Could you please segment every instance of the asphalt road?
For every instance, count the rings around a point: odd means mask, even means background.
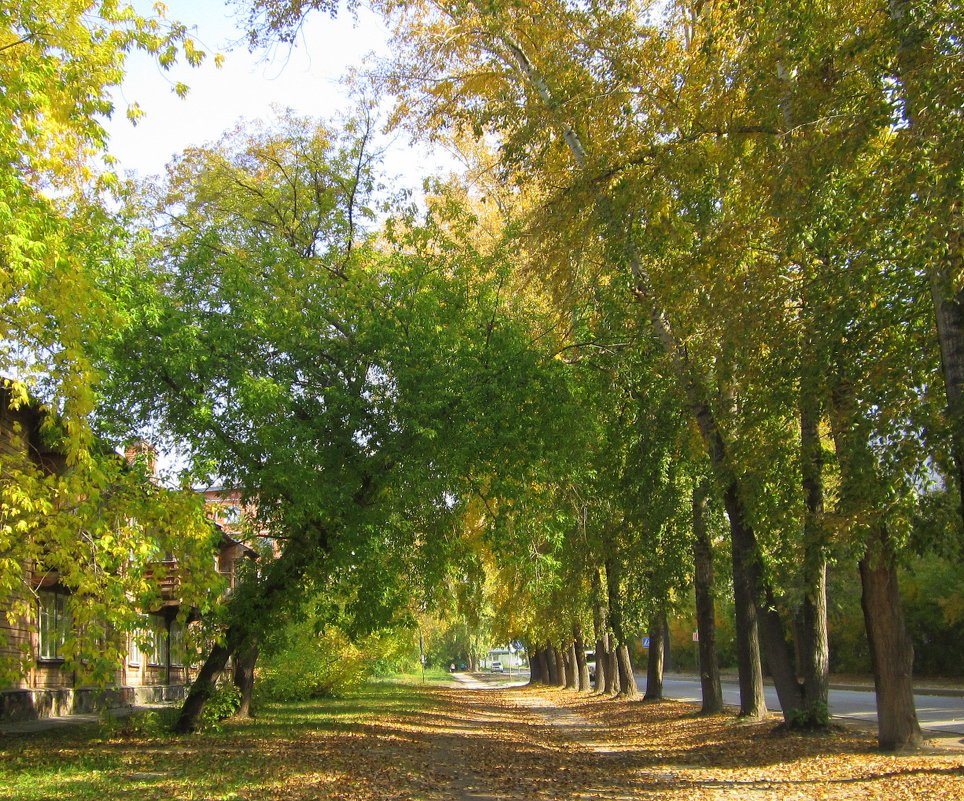
[[[922,729],[931,733],[950,736],[964,735],[964,697],[922,694],[915,694],[918,717]],[[873,690],[849,689],[831,689],[829,699],[831,716],[862,721],[876,726],[876,702]],[[672,699],[697,702],[701,700],[700,685],[697,679],[669,675],[664,678],[664,696]],[[723,682],[724,703],[739,706],[739,691],[737,683]],[[768,707],[774,711],[779,711],[780,707],[774,689],[768,685],[765,690]],[[645,689],[645,674],[636,676],[641,691]]]

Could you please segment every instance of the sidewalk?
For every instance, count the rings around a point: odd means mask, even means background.
[[[954,697],[964,697],[964,685],[954,685],[949,683],[929,684],[927,677],[914,681],[914,694],[919,695]],[[871,676],[864,679],[853,676],[839,676],[831,675],[829,688],[834,690],[874,692],[874,685]],[[699,682],[699,676],[695,672],[679,671],[667,671],[663,677],[687,681]],[[738,675],[733,671],[721,671],[721,681],[730,684],[738,684]],[[765,677],[763,682],[771,687],[773,683],[770,678]],[[637,672],[637,678],[641,677],[645,682],[645,672]]]

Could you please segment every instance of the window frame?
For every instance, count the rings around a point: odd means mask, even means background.
[[[187,630],[187,626],[175,619],[170,621],[168,628],[168,665],[171,667],[184,667],[187,660],[185,637]]]
[[[72,626],[72,617],[68,605],[69,594],[61,590],[44,588],[37,591],[38,612],[37,625],[37,661],[44,663],[62,663],[66,660],[62,650]]]
[[[149,615],[149,632],[151,636],[151,642],[147,656],[147,666],[152,667],[168,667],[170,658],[169,647],[168,625],[166,619],[159,615]]]

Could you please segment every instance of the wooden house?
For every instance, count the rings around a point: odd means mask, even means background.
[[[128,638],[124,659],[114,669],[112,682],[84,687],[76,673],[68,669],[62,650],[71,624],[67,599],[71,591],[54,571],[39,572],[34,565],[24,565],[24,588],[29,614],[14,614],[10,608],[0,608],[0,657],[6,657],[7,664],[20,664],[16,677],[0,685],[0,722],[92,711],[104,707],[173,700],[183,696],[191,679],[192,665],[199,655],[189,653],[185,638],[194,614],[180,615],[179,566],[175,555],[156,566],[162,601],[157,608],[143,610],[143,627]],[[45,473],[66,469],[65,455],[45,445],[41,429],[45,412],[38,404],[11,405],[11,384],[0,381],[0,448],[7,454],[27,458]],[[236,579],[238,561],[255,557],[255,552],[212,521],[220,534],[211,558],[211,570],[221,572],[232,587]],[[128,458],[149,453],[142,446],[127,454]]]

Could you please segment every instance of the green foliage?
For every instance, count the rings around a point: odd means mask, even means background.
[[[118,3],[17,0],[0,8],[0,154],[0,262],[3,266],[0,296],[3,312],[0,333],[0,375],[29,381],[33,390],[63,413],[70,424],[69,453],[77,460],[90,444],[85,418],[93,408],[91,346],[123,315],[124,297],[112,279],[125,266],[118,249],[124,233],[100,200],[104,193],[117,192],[119,181],[107,166],[106,137],[102,122],[115,111],[111,95],[122,82],[127,55],[136,49],[149,52],[166,68],[181,55],[193,65],[205,58],[181,24],[137,14],[130,6]]]
[[[219,730],[221,722],[232,716],[239,709],[241,701],[241,691],[231,681],[225,680],[217,683],[212,693],[208,698],[201,715],[200,728],[210,730]]]
[[[790,728],[808,730],[825,730],[830,720],[829,706],[822,702],[818,702],[812,707],[807,709],[797,708],[791,709],[786,717]]]
[[[112,714],[110,710],[105,711],[101,716],[99,724],[100,737],[105,740],[131,739],[142,740],[169,736],[175,723],[177,710],[174,706],[165,708],[137,710],[128,715],[120,716]]]
[[[158,599],[157,576],[149,577],[149,565],[168,551],[182,558],[184,601],[206,606],[205,592],[213,586],[209,528],[203,521],[202,507],[189,491],[169,492],[153,487],[143,474],[126,470],[92,434],[90,417],[96,406],[94,355],[107,334],[123,323],[128,298],[120,280],[133,266],[124,255],[126,232],[113,209],[124,192],[110,165],[103,121],[115,111],[112,95],[122,82],[127,55],[136,49],[150,53],[164,69],[180,57],[195,65],[205,57],[180,24],[136,13],[131,6],[115,2],[18,0],[0,7],[0,307],[0,377],[14,417],[43,403],[36,428],[8,433],[14,449],[4,451],[0,468],[0,606],[9,616],[35,617],[35,579],[29,570],[71,592],[68,607],[75,625],[64,646],[65,665],[85,681],[110,681],[138,613]],[[0,667],[0,685],[21,670],[8,651]],[[26,456],[34,448],[59,464],[40,466]]]
[[[307,620],[287,626],[281,643],[276,643],[260,660],[258,691],[261,698],[274,701],[291,701],[343,697],[360,687],[375,671],[379,660],[383,660],[380,666],[384,671],[395,659],[393,639],[374,636],[366,638],[358,645],[354,644],[337,627],[329,627],[317,633],[314,621]]]
[[[964,676],[964,566],[959,562],[928,554],[913,560],[902,577],[901,588],[908,630],[914,643],[915,652],[914,671],[920,675],[943,676]]]

